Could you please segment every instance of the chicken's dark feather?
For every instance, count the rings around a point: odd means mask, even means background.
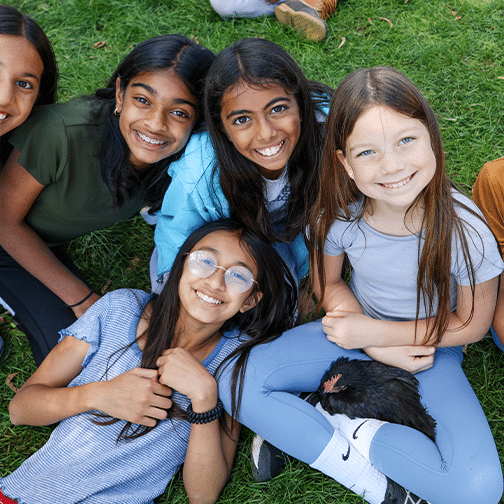
[[[319,388],[310,401],[312,404],[320,401],[322,407],[331,414],[342,413],[351,418],[375,418],[412,427],[422,432],[434,441],[436,422],[427,412],[420,402],[420,396],[418,392],[418,381],[410,372],[374,361],[349,360],[348,358],[338,358],[324,375]],[[323,384],[338,374],[342,375],[337,381],[337,386],[343,388],[337,392],[326,392]]]

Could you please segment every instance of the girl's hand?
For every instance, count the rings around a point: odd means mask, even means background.
[[[27,380],[15,395],[9,406],[9,410],[13,424],[50,425],[72,416],[89,411],[98,410],[117,418],[151,427],[155,426],[158,420],[166,418],[166,410],[172,406],[172,402],[169,398],[172,393],[171,389],[157,382],[158,370],[135,368],[108,381],[99,381],[72,387],[66,387],[82,370],[82,363],[89,348],[89,343],[67,335],[63,340],[56,345],[32,376]]]
[[[396,346],[394,347],[369,347],[365,349],[365,353],[373,359],[386,364],[406,370],[413,374],[429,369],[433,366],[434,360],[435,348],[431,346]]]
[[[152,369],[135,368],[119,375],[108,381],[102,382],[96,382],[99,386],[97,390],[96,409],[116,418],[151,427],[155,426],[158,420],[166,419],[168,409],[172,406],[172,402],[169,398],[173,392],[170,388],[158,383],[158,371]]]
[[[328,340],[333,342],[345,349],[357,349],[379,344],[379,342],[373,340],[373,335],[372,326],[374,319],[361,313],[338,310],[334,310],[329,312],[322,318],[323,328]]]
[[[200,361],[183,348],[172,348],[164,351],[157,361],[159,377],[159,382],[172,388],[191,399],[193,411],[197,413],[207,412],[216,406],[218,396],[217,385],[213,377]]]

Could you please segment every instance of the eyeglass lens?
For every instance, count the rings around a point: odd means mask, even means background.
[[[233,266],[227,269],[217,265],[217,260],[213,254],[204,250],[190,252],[188,260],[189,271],[200,278],[206,278],[212,275],[218,269],[222,269],[226,271],[224,276],[227,288],[236,293],[242,293],[247,291],[253,284],[255,280],[251,271],[244,267],[240,266]]]

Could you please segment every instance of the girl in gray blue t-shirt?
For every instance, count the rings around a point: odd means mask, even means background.
[[[320,191],[310,219],[311,278],[317,298],[327,314],[321,320],[294,328],[272,343],[255,348],[247,365],[255,372],[247,374],[239,420],[280,449],[322,471],[362,496],[370,504],[442,503],[447,504],[498,504],[503,492],[502,469],[492,434],[480,405],[462,369],[462,346],[480,340],[488,332],[495,307],[498,278],[504,266],[494,237],[474,204],[457,190],[444,173],[441,138],[434,113],[418,89],[402,74],[386,66],[357,70],[342,81],[334,94],[327,125],[327,139],[322,158]],[[350,419],[344,415],[330,415],[306,403],[290,392],[315,390],[332,362],[341,356],[353,359],[373,359],[416,373],[423,403],[437,423],[436,442],[410,427],[369,419]],[[344,262],[347,258],[352,267],[350,284],[345,283]],[[227,407],[226,381],[221,381],[223,404]]]

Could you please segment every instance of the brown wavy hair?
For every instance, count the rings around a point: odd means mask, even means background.
[[[474,311],[474,296],[475,276],[465,233],[465,222],[456,214],[456,207],[460,207],[480,218],[473,210],[453,198],[452,190],[456,187],[444,172],[444,157],[441,137],[437,120],[431,107],[416,86],[400,72],[390,67],[379,66],[354,71],[341,82],[332,99],[327,128],[328,132],[322,155],[320,190],[309,219],[310,235],[309,240],[311,285],[314,279],[313,272],[317,272],[319,278],[321,293],[316,310],[319,314],[323,301],[325,288],[324,253],[315,255],[316,250],[322,251],[331,226],[335,220],[357,221],[363,217],[369,198],[361,193],[354,182],[347,174],[336,153],[339,149],[346,155],[347,141],[359,117],[372,106],[381,105],[412,118],[420,120],[428,130],[436,162],[435,174],[429,183],[415,199],[408,211],[422,200],[425,207],[422,225],[424,237],[419,237],[419,249],[421,253],[418,266],[417,287],[416,325],[418,321],[421,300],[424,304],[428,320],[428,330],[423,342],[432,341],[439,343],[448,326],[451,309],[450,282],[451,250],[453,237],[459,241],[468,271],[473,298],[470,316],[464,323],[463,328],[471,321]],[[362,208],[358,215],[351,215],[350,205],[359,201],[364,197]]]

